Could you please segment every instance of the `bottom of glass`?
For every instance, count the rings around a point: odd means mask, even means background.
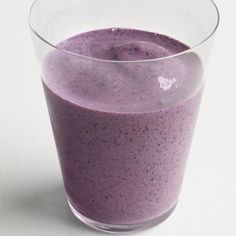
[[[107,224],[96,221],[89,218],[83,215],[76,210],[70,202],[68,199],[68,203],[74,215],[82,222],[88,226],[97,230],[110,233],[115,233],[120,234],[124,233],[125,234],[130,232],[131,233],[155,226],[161,223],[167,219],[172,213],[175,209],[176,205],[166,212],[160,216],[147,222],[135,224],[119,225]]]

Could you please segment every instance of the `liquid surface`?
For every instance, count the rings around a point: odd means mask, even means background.
[[[201,96],[201,63],[198,57],[192,52],[175,58],[158,61],[124,63],[119,61],[151,59],[175,54],[188,49],[186,45],[166,36],[143,31],[123,29],[105,29],[81,34],[62,42],[59,46],[63,49],[74,53],[105,60],[114,60],[118,62],[107,62],[82,58],[54,50],[48,54],[44,61],[43,80],[52,126],[57,147],[67,195],[75,209],[83,215],[99,222],[110,224],[132,224],[144,222],[157,218],[164,214],[176,204],[182,182],[186,161],[189,151]]]
[[[52,51],[45,61],[46,67],[43,77],[47,79],[47,84],[62,97],[78,105],[101,111],[126,112],[136,112],[157,110],[172,105],[190,97],[199,86],[199,81],[197,77],[200,73],[201,68],[199,58],[193,53],[189,53],[182,56],[164,60],[159,62],[153,61],[154,62],[119,63],[119,61],[126,61],[145,60],[174,55],[190,48],[178,41],[162,35],[143,31],[123,29],[107,29],[95,31],[87,32],[71,38],[61,43],[59,47],[70,52],[99,59],[118,61],[117,63],[90,60],[68,55],[58,51]]]

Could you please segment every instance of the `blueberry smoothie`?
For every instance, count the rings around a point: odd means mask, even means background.
[[[76,211],[82,215],[95,221],[113,225],[122,225],[137,224],[150,221],[162,216],[175,207],[182,183],[186,161],[190,147],[203,87],[202,78],[202,66],[199,57],[195,54],[190,52],[182,54],[180,53],[189,49],[186,45],[172,38],[155,33],[131,29],[114,28],[92,31],[80,34],[61,42],[58,46],[59,50],[51,51],[44,60],[43,73],[43,83],[48,105],[51,121],[56,143],[66,191],[70,203]]]

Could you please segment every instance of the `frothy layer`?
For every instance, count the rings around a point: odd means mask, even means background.
[[[166,36],[144,31],[125,29],[104,29],[80,34],[61,43],[59,47],[72,53],[104,60],[112,60],[116,62],[93,60],[67,54],[58,50],[50,53],[45,60],[44,73],[45,82],[52,91],[69,101],[76,104],[90,109],[106,111],[121,112],[131,112],[150,111],[157,110],[172,105],[189,97],[196,90],[199,76],[201,72],[200,61],[198,57],[192,53],[185,54],[181,56],[157,61],[144,61],[147,60],[161,58],[173,55],[189,49],[187,46],[177,41]]]

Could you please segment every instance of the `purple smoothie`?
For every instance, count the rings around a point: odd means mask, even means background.
[[[71,205],[81,214],[93,220],[108,224],[135,224],[149,221],[160,217],[176,205],[184,173],[185,165],[190,147],[202,92],[201,74],[202,70],[200,60],[196,54],[189,53],[159,61],[151,60],[157,58],[170,56],[189,49],[185,44],[166,36],[143,31],[127,29],[105,29],[83,33],[64,41],[58,45],[62,50],[55,50],[49,53],[44,61],[43,76],[43,82],[66,190]],[[79,57],[72,54],[80,54],[85,57]],[[138,60],[147,60],[142,63]]]

